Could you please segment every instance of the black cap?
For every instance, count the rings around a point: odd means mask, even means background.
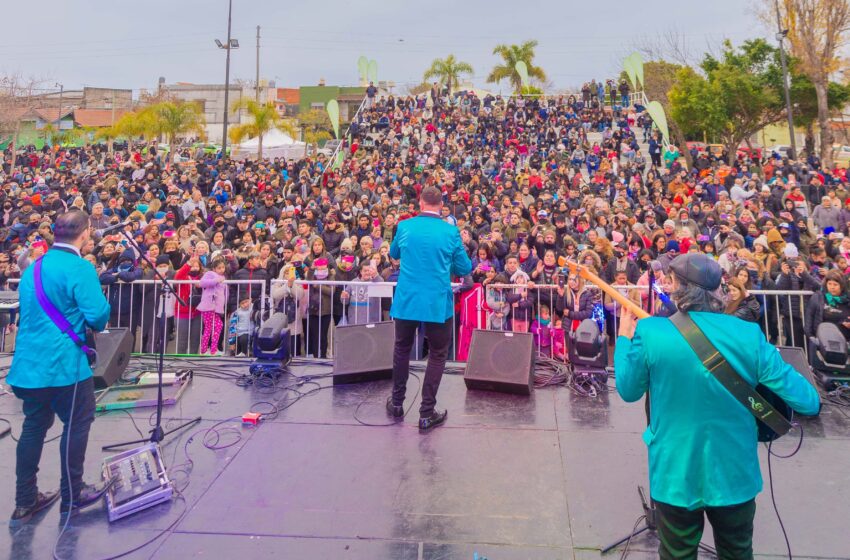
[[[716,290],[720,285],[723,272],[721,267],[713,258],[701,253],[687,253],[677,257],[670,262],[670,269],[680,278],[708,290]]]

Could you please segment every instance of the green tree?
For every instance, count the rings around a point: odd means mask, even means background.
[[[508,80],[516,93],[522,90],[522,80],[515,68],[517,62],[521,61],[525,62],[527,66],[529,79],[534,78],[542,82],[547,79],[543,69],[532,64],[538,43],[535,39],[518,45],[511,45],[499,44],[493,49],[493,54],[500,56],[503,60],[503,64],[496,65],[486,79],[488,83],[498,83],[503,80]]]
[[[806,131],[805,144],[805,152],[810,154],[815,152],[815,136],[814,125],[819,122],[820,115],[818,94],[815,85],[807,75],[793,71],[791,77],[791,97],[793,108],[795,126],[803,127]],[[827,87],[828,112],[839,110],[850,101],[850,86],[834,82],[830,82]],[[793,68],[796,61],[792,61]]]
[[[454,86],[458,85],[460,75],[472,75],[474,71],[471,65],[465,62],[457,60],[453,54],[449,54],[445,59],[434,59],[429,69],[424,72],[423,81],[428,81],[432,79],[437,78],[441,84],[447,85],[450,96]]]
[[[141,135],[149,137],[162,135],[171,148],[171,157],[175,157],[177,152],[172,145],[180,135],[191,133],[205,134],[205,120],[199,105],[191,102],[171,101],[166,101],[143,108],[125,123],[130,129],[141,131]]]
[[[294,127],[287,121],[280,116],[273,102],[260,103],[252,99],[244,98],[234,103],[232,109],[234,113],[243,108],[250,118],[249,122],[233,126],[228,134],[233,144],[237,144],[247,137],[258,137],[258,150],[257,155],[258,159],[262,159],[263,143],[263,137],[269,132],[275,129],[282,130],[291,136],[295,135]]]
[[[333,127],[329,117],[326,111],[322,109],[312,109],[304,113],[300,114],[298,118],[298,124],[304,134],[303,141],[309,146],[320,143],[333,137],[332,133]]]
[[[671,105],[668,93],[676,82],[677,73],[682,69],[682,65],[668,62],[664,60],[647,61],[644,65],[644,73],[645,81],[642,87],[649,101],[659,101],[668,116],[668,129],[671,142],[679,147],[679,151],[685,159],[689,169],[692,165],[691,153],[687,149],[685,136],[677,121],[671,117],[672,113]]]
[[[734,49],[729,41],[725,42],[720,58],[707,55],[701,64],[702,75],[690,67],[681,68],[676,74],[676,81],[668,93],[672,117],[679,125],[686,136],[699,137],[703,132],[721,139],[727,150],[729,162],[733,163],[739,143],[766,126],[782,120],[785,115],[782,93],[772,78],[778,67],[778,51],[761,39],[744,42],[740,48]]]

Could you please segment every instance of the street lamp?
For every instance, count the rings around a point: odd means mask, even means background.
[[[60,88],[59,91],[59,103],[58,112],[56,122],[56,130],[54,134],[57,138],[61,130],[62,108],[62,100],[64,89],[64,85],[56,82],[55,86]],[[55,161],[56,151],[54,143],[54,137],[51,137],[51,167]]]
[[[783,29],[778,0],[775,0],[775,8],[777,21],[778,31],[776,38],[779,44],[780,55],[783,78],[784,93],[786,105],[787,118],[789,130],[791,150],[791,159],[797,159],[798,156],[796,146],[796,141],[794,128],[792,107],[790,95],[790,78],[788,71],[784,45],[784,40],[788,34],[788,29]]]
[[[227,41],[223,44],[219,39],[215,39],[215,43],[219,49],[227,50],[226,59],[225,89],[224,102],[223,132],[222,145],[222,158],[226,157],[227,143],[228,138],[227,136],[229,107],[229,84],[230,64],[231,50],[239,47],[239,43],[237,39],[231,38],[232,4],[232,0],[229,1],[227,32]]]

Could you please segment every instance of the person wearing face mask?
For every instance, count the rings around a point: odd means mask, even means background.
[[[370,290],[368,283],[380,282],[382,280],[373,264],[369,261],[360,264],[360,275],[354,282],[345,286],[340,293],[341,301],[346,308],[346,317],[348,325],[374,323],[380,321],[382,314],[381,297],[369,297]]]
[[[335,281],[344,281],[353,280],[357,277],[358,271],[355,265],[355,256],[348,251],[341,255],[335,262]],[[339,325],[345,313],[345,304],[341,297],[344,290],[334,290],[333,297],[333,319],[335,325]]]
[[[142,279],[154,281],[146,285],[143,294],[142,316],[140,333],[142,333],[142,352],[149,353],[158,353],[162,340],[162,333],[161,318],[164,314],[166,318],[166,343],[171,338],[173,330],[175,300],[173,294],[168,291],[164,307],[161,298],[162,285],[155,275],[154,270],[142,264],[143,274]],[[159,255],[155,262],[156,271],[168,280],[173,279],[174,273],[169,255]]]
[[[213,220],[213,225],[204,232],[204,235],[207,241],[211,241],[215,233],[220,232],[226,237],[227,231],[228,230],[225,217],[221,214],[216,214]]]
[[[625,272],[629,284],[634,284],[639,278],[640,272],[636,263],[629,258],[628,253],[628,245],[623,241],[614,246],[614,258],[610,259],[603,271],[603,278],[607,283],[612,283],[615,277],[618,272]]]
[[[132,283],[142,278],[142,270],[135,265],[136,255],[131,249],[125,249],[120,255],[115,266],[108,269],[99,275],[101,285],[107,286],[107,294],[111,309],[110,319],[109,323],[111,327],[128,327],[133,335],[140,319],[139,314],[141,303],[137,288]]]
[[[309,284],[307,292],[307,317],[305,321],[305,330],[307,334],[307,354],[317,358],[327,358],[328,333],[333,311],[333,301],[332,297],[334,286],[322,284]],[[307,272],[306,279],[322,281],[327,280],[335,280],[335,276],[329,268],[329,261],[323,257],[313,261]]]
[[[3,212],[1,217],[0,215],[0,221],[3,227],[11,227],[14,221],[15,217],[15,213],[12,202],[6,199],[3,204]]]
[[[176,339],[176,353],[182,353],[197,354],[200,346],[202,323],[197,306],[200,301],[201,291],[195,286],[203,274],[203,266],[198,256],[194,255],[174,274],[174,280],[193,280],[195,284],[183,283],[176,284],[177,294],[186,305],[178,302],[175,307]]]

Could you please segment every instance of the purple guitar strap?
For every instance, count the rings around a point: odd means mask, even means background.
[[[34,285],[36,297],[43,310],[60,331],[65,334],[86,354],[90,364],[94,363],[96,359],[96,353],[95,349],[88,346],[74,330],[70,323],[52,303],[44,292],[41,273],[43,257],[39,257],[34,264]]]

